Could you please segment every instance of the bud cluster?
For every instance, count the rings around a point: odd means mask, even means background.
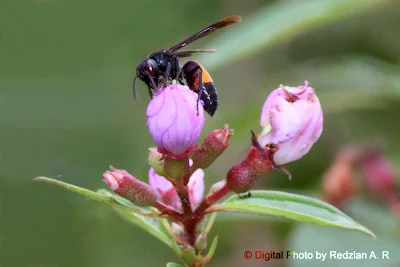
[[[396,177],[396,173],[394,168],[385,155],[384,150],[379,145],[367,145],[365,146],[347,146],[341,149],[336,156],[330,168],[325,173],[323,177],[322,187],[325,200],[330,203],[336,206],[341,207],[349,200],[359,193],[362,183],[368,193],[386,202],[396,216],[400,218],[400,197],[397,191]],[[357,177],[362,177],[361,181],[357,181]]]
[[[212,165],[229,145],[229,140],[233,132],[227,125],[208,134],[201,144],[197,145],[204,123],[204,109],[197,93],[182,85],[174,83],[159,90],[147,107],[147,127],[158,148],[150,148],[148,160],[150,167],[148,174],[149,185],[135,178],[126,171],[113,168],[103,175],[106,182],[114,192],[140,206],[152,206],[158,209],[161,216],[165,216],[173,221],[173,225],[167,227],[171,234],[182,247],[182,258],[185,262],[202,261],[194,253],[202,253],[207,245],[207,232],[199,224],[205,216],[207,208],[230,192],[241,193],[251,190],[257,178],[281,165],[301,158],[319,137],[322,130],[322,110],[313,89],[306,82],[303,86],[295,87],[282,86],[272,92],[266,100],[261,115],[261,133],[257,136],[252,133],[252,145],[246,158],[229,170],[225,180],[215,183],[210,189],[208,195],[204,198],[204,169]]]

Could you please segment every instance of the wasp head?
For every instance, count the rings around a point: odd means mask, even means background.
[[[146,59],[139,64],[136,70],[136,73],[138,78],[144,81],[148,80],[148,77],[154,77],[158,68],[156,61],[152,59]]]

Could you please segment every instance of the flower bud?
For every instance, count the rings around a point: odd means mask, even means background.
[[[388,201],[390,201],[395,198],[396,194],[396,174],[394,168],[385,156],[381,148],[377,147],[369,147],[363,154],[360,159],[358,163],[362,173],[367,188],[370,192],[379,197]]]
[[[147,118],[147,125],[150,133],[153,139],[162,153],[177,157],[187,154],[196,144],[202,130],[204,122],[204,110],[202,105],[198,101],[198,95],[185,86],[178,84],[171,84],[164,88],[159,90],[155,98],[152,99],[148,105],[146,114]]]
[[[323,122],[322,111],[319,100],[316,95],[313,88],[309,87],[307,80],[303,86],[296,87],[282,86],[271,93],[263,105],[260,124],[263,129],[258,138],[261,147],[274,146],[278,149],[274,154],[273,159],[276,165],[282,165],[299,159],[307,153],[320,136],[322,132]]]
[[[185,239],[185,234],[184,229],[181,225],[174,222],[172,222],[171,225],[171,229],[174,234],[175,235],[181,239]]]
[[[204,140],[200,147],[193,153],[192,158],[196,167],[204,169],[210,166],[225,150],[229,145],[229,139],[233,132],[233,131],[229,129],[226,124],[222,129],[215,130],[210,133]]]
[[[195,244],[195,248],[199,251],[204,251],[207,247],[207,238],[206,233],[202,232],[204,233],[200,233],[197,237]]]
[[[106,182],[110,187],[113,191],[122,197],[129,200],[133,203],[139,206],[153,206],[156,201],[156,195],[152,188],[147,184],[135,178],[126,171],[124,170],[118,170],[110,166],[112,172],[108,171],[102,175]]]
[[[340,150],[329,169],[327,170],[323,176],[322,185],[324,200],[329,203],[337,207],[341,208],[343,204],[357,194],[358,190],[358,185],[355,178],[355,171],[354,164],[356,159],[358,155],[358,150],[352,147],[348,147]]]
[[[192,210],[195,210],[201,201],[203,197],[204,193],[204,171],[201,169],[197,169],[191,176],[188,183],[188,189],[189,199],[191,204]]]
[[[162,201],[165,204],[172,207],[177,210],[181,210],[181,202],[176,190],[172,183],[165,178],[155,173],[154,169],[152,167],[149,171],[149,183],[156,193],[158,199]],[[204,192],[204,171],[201,169],[197,169],[191,176],[188,183],[188,192],[189,198],[191,205],[193,211],[196,208],[202,199]]]
[[[243,161],[238,164],[234,166],[228,171],[227,178],[227,184],[230,190],[231,190],[238,194],[246,192],[250,190],[254,185],[258,177],[270,171],[274,168],[274,164],[271,158],[272,156],[272,151],[268,149],[264,149],[259,146],[254,135],[253,136],[253,145],[250,150],[248,155]]]
[[[162,160],[162,154],[158,152],[156,148],[149,148],[149,154],[148,161],[150,166],[154,169],[157,174],[163,176],[164,174],[164,160]]]
[[[153,188],[156,194],[157,198],[165,204],[172,207],[177,210],[180,210],[181,204],[180,200],[175,188],[172,183],[162,176],[158,175],[153,168],[150,168],[148,175],[149,181],[150,186]]]

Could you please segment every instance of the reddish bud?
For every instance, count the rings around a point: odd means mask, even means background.
[[[225,125],[222,129],[214,130],[205,138],[203,142],[200,146],[194,153],[192,157],[194,164],[197,168],[201,168],[203,169],[209,167],[225,150],[229,145],[229,138],[234,132],[228,128],[228,125]]]
[[[335,206],[340,207],[348,200],[356,194],[358,190],[358,185],[355,179],[354,163],[357,156],[358,151],[354,148],[349,148],[341,149],[330,167],[325,173],[323,177],[322,185],[323,193],[325,201]]]
[[[230,190],[234,191],[236,193],[241,193],[249,191],[254,185],[258,177],[270,171],[274,168],[274,164],[272,160],[272,155],[271,150],[262,148],[258,146],[258,143],[256,143],[255,137],[253,134],[253,144],[247,157],[243,161],[238,164],[234,166],[228,171],[227,178],[227,184]]]
[[[110,166],[112,172],[108,171],[102,175],[106,182],[110,187],[113,191],[122,197],[129,200],[133,203],[139,206],[153,206],[156,201],[156,195],[152,188],[147,184],[135,178],[126,171],[124,170],[118,170]]]
[[[375,147],[366,151],[361,157],[358,163],[363,175],[364,180],[367,188],[371,193],[388,201],[390,201],[395,198],[396,192],[396,174],[393,166],[388,160],[383,153],[382,149]]]

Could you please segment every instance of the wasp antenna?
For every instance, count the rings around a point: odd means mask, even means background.
[[[136,106],[138,107],[138,103],[136,93],[136,79],[138,78],[137,74],[133,80],[133,95]]]

